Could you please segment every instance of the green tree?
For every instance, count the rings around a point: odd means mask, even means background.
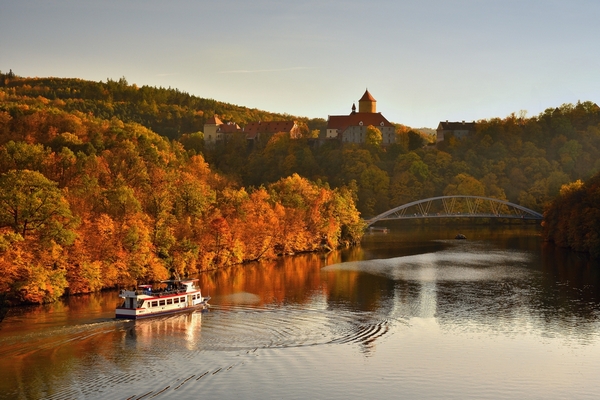
[[[425,143],[425,140],[422,135],[417,132],[410,130],[407,135],[408,135],[408,149],[409,151],[416,150],[423,147]]]
[[[56,242],[69,243],[74,239],[73,234],[66,228],[73,220],[69,205],[56,183],[49,180],[37,171],[22,170],[20,171],[11,171],[0,176],[0,226],[6,226],[11,228],[25,239],[31,233],[38,232],[44,235],[50,235]]]
[[[365,139],[365,143],[370,146],[380,146],[383,140],[383,137],[381,131],[377,128],[372,125],[369,125],[366,129]]]

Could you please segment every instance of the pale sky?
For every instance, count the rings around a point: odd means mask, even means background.
[[[501,117],[524,110],[533,117],[547,108],[588,100],[600,103],[600,1],[596,0],[388,0],[283,0],[221,1],[187,0],[0,0],[0,71],[35,77],[73,77],[97,81],[125,77],[129,83],[176,88],[197,96],[270,111],[314,118],[348,113],[367,87],[377,101],[377,109],[390,121],[416,127],[436,127],[440,120],[457,121]]]

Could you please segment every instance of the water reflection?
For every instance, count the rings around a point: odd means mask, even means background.
[[[553,248],[542,243],[535,229],[527,228],[516,233],[503,229],[462,229],[469,241],[453,241],[451,232],[427,229],[367,237],[362,247],[326,254],[307,254],[213,271],[199,276],[203,292],[212,296],[212,309],[207,314],[189,313],[134,322],[113,320],[118,293],[108,292],[70,298],[56,304],[11,310],[0,325],[0,397],[57,398],[103,397],[120,393],[119,387],[133,388],[139,396],[152,390],[152,397],[168,386],[167,395],[193,375],[194,382],[209,371],[226,371],[233,366],[252,362],[260,353],[286,349],[347,347],[346,351],[373,358],[382,357],[380,349],[396,337],[411,331],[423,336],[423,349],[432,347],[426,340],[435,332],[452,337],[464,335],[510,338],[558,338],[566,343],[584,346],[599,341],[600,293],[600,266],[582,255]],[[240,363],[223,363],[224,354],[242,358]]]
[[[123,347],[131,350],[151,353],[155,353],[161,346],[164,337],[172,337],[174,340],[170,342],[168,351],[174,346],[181,349],[193,350],[197,350],[199,346],[201,336],[202,312],[188,312],[167,317],[155,318],[133,322],[129,328],[121,332]]]

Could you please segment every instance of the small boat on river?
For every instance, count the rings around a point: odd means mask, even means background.
[[[195,286],[197,279],[191,280],[186,280],[172,279],[160,282],[167,286],[154,292],[151,285],[139,285],[137,289],[131,290],[121,290],[119,297],[123,299],[123,303],[116,308],[115,314],[116,318],[125,319],[136,319],[182,312],[198,309],[207,309],[210,296],[203,297],[200,289]]]

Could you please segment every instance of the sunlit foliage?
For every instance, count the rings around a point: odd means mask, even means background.
[[[337,141],[318,139],[327,121],[274,114],[196,97],[174,89],[131,86],[124,78],[102,82],[53,78],[26,78],[0,73],[0,289],[13,302],[51,302],[65,293],[78,293],[166,278],[173,274],[187,277],[202,270],[285,254],[334,248],[358,243],[362,234],[361,213],[365,218],[411,201],[446,194],[474,194],[511,201],[541,212],[558,195],[560,200],[547,213],[548,237],[558,243],[594,253],[597,240],[593,206],[577,210],[568,224],[550,216],[559,205],[567,207],[580,197],[579,189],[591,191],[588,180],[600,170],[600,108],[592,102],[580,102],[549,109],[529,119],[523,114],[477,121],[477,131],[464,139],[449,138],[436,146],[428,145],[420,133],[398,124],[396,144],[382,146],[376,128],[369,129],[369,143],[345,145]],[[303,138],[294,140],[282,132],[251,143],[242,136],[207,147],[202,132],[205,121],[216,113],[224,121],[240,123],[296,118],[302,126]],[[580,189],[577,185],[562,186],[578,180],[587,181]]]

